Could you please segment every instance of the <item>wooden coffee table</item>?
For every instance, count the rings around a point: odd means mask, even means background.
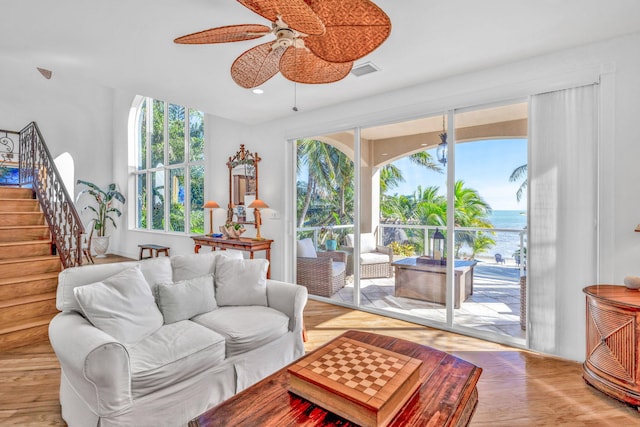
[[[467,426],[472,416],[478,401],[477,383],[482,371],[479,367],[442,351],[401,339],[359,331],[347,331],[342,336],[415,358],[423,361],[420,371],[420,385],[418,390],[408,401],[388,426]],[[268,377],[190,421],[189,427],[220,426],[338,426],[347,427],[353,424],[289,392],[289,374],[286,367]]]

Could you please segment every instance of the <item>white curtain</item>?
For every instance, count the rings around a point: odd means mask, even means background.
[[[530,106],[529,205],[529,231],[527,273],[527,283],[529,294],[529,345],[532,349],[574,360],[584,360],[585,344],[585,298],[581,290],[597,281],[597,200],[598,196],[597,113],[597,84],[531,96]]]

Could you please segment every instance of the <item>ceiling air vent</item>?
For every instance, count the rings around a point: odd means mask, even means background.
[[[357,77],[372,73],[379,71],[379,68],[371,62],[367,62],[362,64],[355,67],[351,70],[351,74]]]

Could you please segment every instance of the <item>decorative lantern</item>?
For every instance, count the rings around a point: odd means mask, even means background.
[[[443,234],[436,228],[436,229],[432,237],[433,244],[432,247],[432,256],[431,258],[435,261],[439,261],[444,266],[445,260],[443,256],[444,252],[445,238]]]

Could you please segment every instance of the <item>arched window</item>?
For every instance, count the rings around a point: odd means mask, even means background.
[[[137,98],[138,105],[135,123],[135,155],[136,229],[199,234],[204,233],[203,199],[204,195],[204,116],[203,112],[151,98]]]

